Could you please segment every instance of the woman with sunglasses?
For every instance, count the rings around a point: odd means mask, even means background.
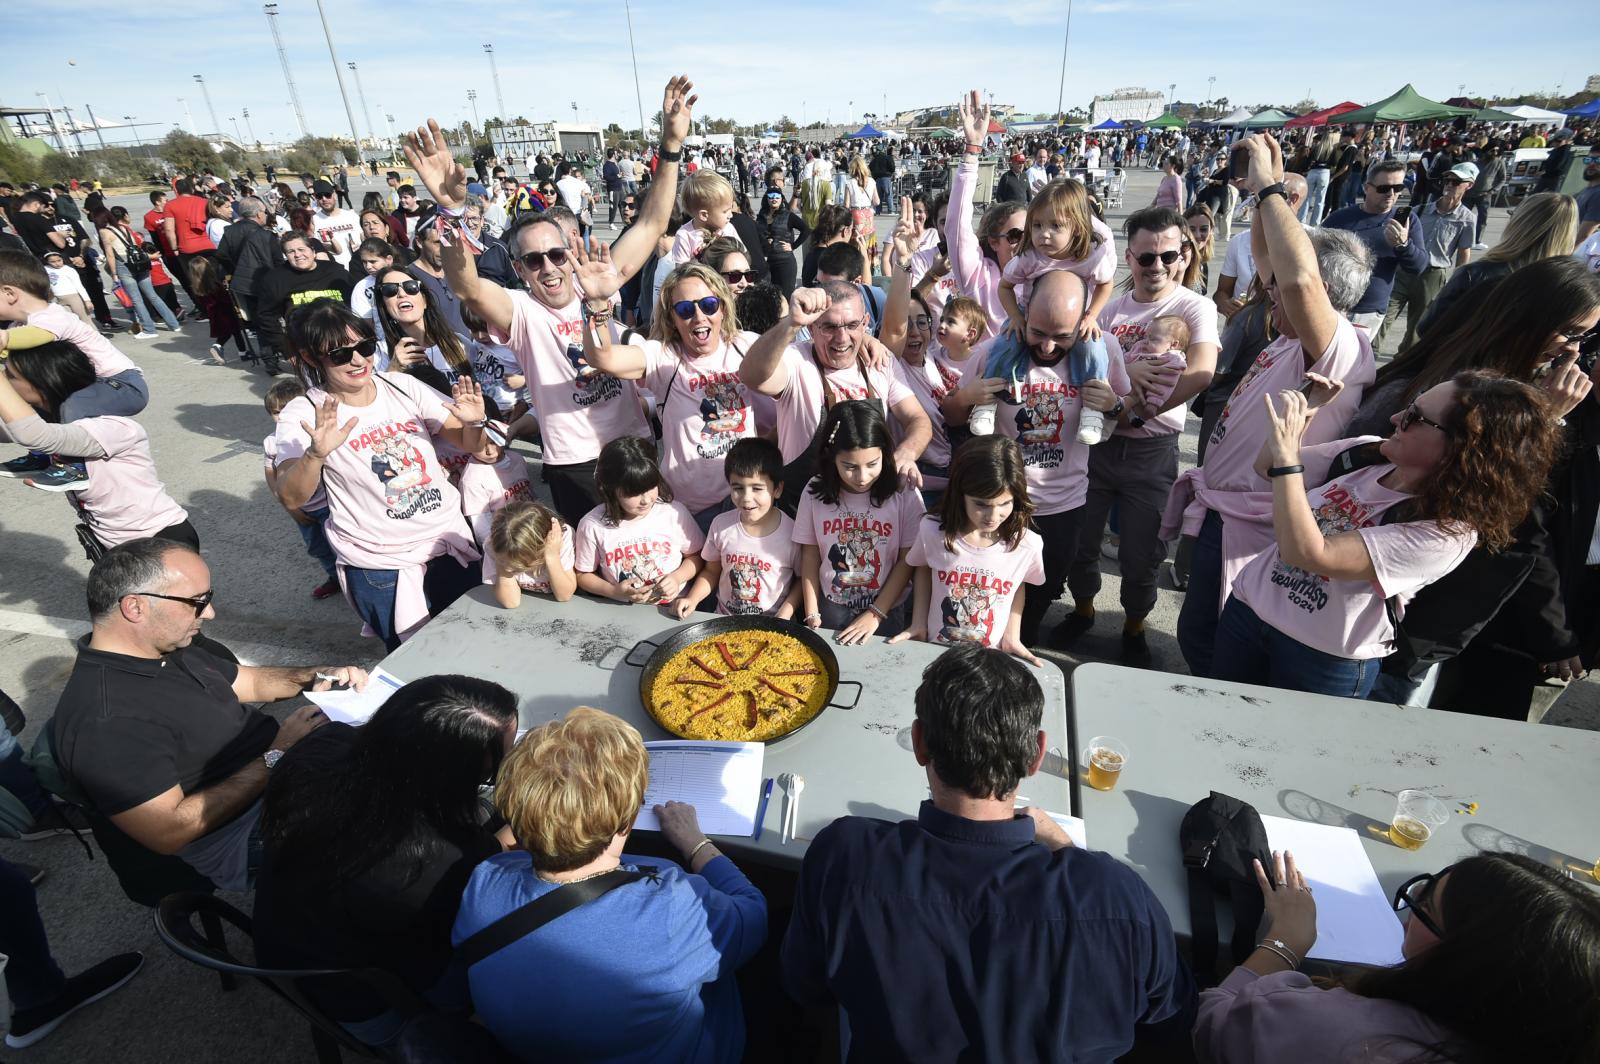
[[[604,332],[585,330],[584,358],[590,365],[624,380],[641,380],[657,400],[662,428],[661,470],[672,489],[673,497],[690,511],[703,534],[715,516],[731,507],[723,458],[738,440],[758,435],[752,391],[739,378],[739,369],[757,334],[739,331],[733,293],[724,276],[703,262],[688,262],[673,269],[662,286],[659,304],[652,317],[650,339],[627,345],[614,343]],[[584,259],[579,280],[589,289],[589,275],[602,268]],[[708,246],[702,258],[723,240]]]
[[[1398,888],[1392,904],[1406,921],[1401,963],[1391,968],[1345,969],[1333,981],[1313,980],[1297,970],[1316,939],[1316,905],[1312,891],[1289,854],[1275,856],[1273,869],[1255,869],[1265,901],[1258,948],[1217,987],[1202,992],[1193,1037],[1197,1058],[1205,1064],[1263,1064],[1291,1059],[1300,1064],[1348,1064],[1355,1061],[1580,1064],[1600,1057],[1600,893],[1520,853],[1480,853],[1434,873],[1416,876]]]
[[[63,341],[52,341],[35,347],[10,350],[0,373],[0,421],[13,441],[32,450],[82,465],[88,480],[26,480],[31,487],[66,492],[83,523],[78,526],[78,535],[92,561],[109,548],[134,539],[150,537],[179,541],[199,549],[199,540],[185,510],[168,495],[157,473],[146,432],[134,419],[118,416],[92,416],[61,423],[61,406],[74,393],[95,383],[94,366],[77,346]]]
[[[442,470],[434,439],[439,438],[461,453],[481,450],[486,419],[481,390],[468,374],[457,377],[449,399],[407,375],[377,371],[379,344],[370,321],[333,302],[319,302],[296,312],[289,321],[290,357],[309,389],[280,412],[276,437],[279,495],[285,507],[302,508],[320,484],[326,491],[330,515],[324,528],[338,560],[338,575],[356,612],[390,651],[481,579],[479,555],[461,509],[460,497]]]
[[[786,298],[792,294],[797,282],[797,265],[793,249],[804,244],[810,237],[811,231],[798,211],[792,210],[781,188],[768,187],[762,194],[761,205],[755,219],[773,284],[777,285]]]
[[[743,245],[736,239],[729,237],[719,237],[706,245],[699,255],[699,261],[721,276],[735,299],[744,291],[761,280],[756,270],[752,268],[750,259]]]
[[[991,334],[998,335],[1010,319],[999,299],[998,292],[1002,270],[1016,256],[1024,231],[1026,212],[1022,203],[999,202],[986,209],[975,233],[971,220],[976,189],[979,157],[988,138],[990,109],[976,89],[960,100],[960,116],[966,138],[964,155],[952,181],[946,231],[949,264],[957,293],[977,300],[985,310]]]
[[[347,268],[332,260],[318,255],[319,248],[309,236],[299,232],[292,232],[279,239],[285,260],[267,271],[258,283],[256,298],[258,314],[257,326],[270,346],[287,355],[283,323],[292,310],[318,300],[333,300],[343,303],[348,302],[354,282]]]
[[[476,378],[475,364],[481,358],[476,342],[456,334],[430,298],[425,285],[404,270],[390,267],[375,275],[375,308],[378,322],[387,344],[387,350],[379,349],[378,372],[394,371],[406,373],[447,395],[458,377]]]
[[[1311,399],[1299,388],[1264,398],[1271,430],[1256,462],[1256,473],[1271,479],[1274,542],[1253,557],[1230,559],[1240,569],[1216,625],[1211,672],[1217,678],[1354,698],[1369,696],[1383,657],[1395,652],[1397,620],[1419,590],[1457,568],[1477,541],[1494,550],[1505,547],[1531,509],[1555,457],[1560,436],[1543,397],[1532,386],[1475,370],[1429,389],[1393,418],[1395,433],[1387,439],[1358,438],[1302,447],[1302,439],[1318,407],[1336,395],[1342,385],[1319,376],[1310,377]]]

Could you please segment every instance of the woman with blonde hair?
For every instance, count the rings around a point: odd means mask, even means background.
[[[849,179],[845,187],[842,204],[850,210],[856,234],[866,234],[868,238],[864,249],[870,263],[875,257],[877,242],[874,224],[874,216],[880,204],[879,196],[865,159],[858,155],[852,157],[849,167]]]
[[[684,867],[664,861],[643,862],[622,852],[641,808],[648,781],[648,756],[638,731],[611,713],[582,706],[529,732],[506,757],[498,774],[494,802],[517,840],[517,850],[489,858],[476,868],[462,897],[453,936],[478,1016],[506,1049],[520,1059],[735,1062],[744,1051],[745,1031],[735,974],[764,943],[767,923],[766,899],[701,830],[694,806],[673,801],[653,809],[664,839],[682,854]],[[573,896],[577,904],[495,950],[475,935],[559,891]]]
[[[739,329],[733,292],[722,273],[699,261],[678,265],[665,279],[652,320],[650,337],[627,345],[613,344],[607,330],[584,330],[584,357],[589,366],[625,380],[642,380],[657,400],[661,426],[661,469],[677,499],[689,509],[703,533],[715,516],[731,506],[722,460],[737,440],[757,435],[753,393],[738,377],[744,354],[758,337]],[[578,254],[580,283],[587,294],[598,291],[603,263],[590,262],[580,248]]]
[[[1215,219],[1210,207],[1197,203],[1188,208],[1183,214],[1193,251],[1182,281],[1183,286],[1192,290],[1203,296],[1207,294],[1209,283],[1209,261],[1214,253],[1214,241]]]
[[[1470,305],[1460,302],[1462,296],[1488,283],[1499,281],[1524,266],[1549,258],[1571,256],[1576,245],[1578,212],[1575,198],[1559,193],[1547,192],[1529,196],[1512,217],[1500,241],[1479,260],[1457,269],[1418,323],[1417,336],[1441,322],[1454,307]]]

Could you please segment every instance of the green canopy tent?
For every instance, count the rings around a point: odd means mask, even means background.
[[[1169,112],[1149,122],[1147,128],[1161,129],[1170,128],[1181,128],[1186,125],[1186,121]]]
[[[955,131],[941,127],[936,129],[928,135],[929,139],[937,139],[941,140],[948,139],[954,139],[956,135]]]
[[[1474,122],[1486,122],[1503,123],[1520,121],[1518,116],[1493,108],[1483,108],[1475,112],[1470,119]]]
[[[1280,128],[1296,116],[1291,113],[1274,108],[1270,108],[1252,116],[1241,124],[1242,128],[1251,129],[1263,129]]]
[[[1384,100],[1338,116],[1337,123],[1345,124],[1399,123],[1445,119],[1473,115],[1477,109],[1457,107],[1428,99],[1417,93],[1408,83],[1400,90]]]

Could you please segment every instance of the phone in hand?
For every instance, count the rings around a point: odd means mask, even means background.
[[[1408,204],[1397,209],[1392,219],[1398,224],[1403,226],[1407,224],[1413,208]]]

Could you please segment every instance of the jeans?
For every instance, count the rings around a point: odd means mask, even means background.
[[[394,621],[394,610],[399,573],[394,570],[364,569],[348,566],[345,570],[346,584],[358,615],[380,637],[391,652],[399,647],[401,642]],[[476,561],[464,566],[446,553],[427,562],[424,589],[430,616],[436,616],[463,594],[481,582],[481,563]]]
[[[1189,580],[1178,620],[1176,634],[1179,647],[1191,674],[1198,677],[1211,677],[1221,593],[1223,519],[1217,512],[1208,510],[1191,554]]]
[[[21,745],[4,724],[0,722],[0,787],[8,791],[37,816],[51,808],[50,799],[40,787],[32,771],[24,763]]]
[[[325,507],[314,511],[303,511],[314,523],[310,525],[296,525],[309,555],[319,562],[330,579],[336,577],[336,556],[325,534],[324,527],[330,511]]]
[[[117,278],[133,302],[132,310],[142,329],[153,332],[156,328],[151,314],[152,308],[170,329],[177,331],[179,327],[176,317],[167,305],[158,296],[149,273],[137,280],[124,261],[118,258],[116,269]]]
[[[877,178],[877,187],[880,201],[877,213],[897,213],[897,203],[894,196],[892,177],[884,176]]]
[[[148,389],[141,372],[133,368],[107,378],[99,378],[92,385],[74,392],[61,404],[60,419],[62,423],[100,415],[133,416],[142,411],[148,403]]]
[[[27,875],[16,866],[0,857],[0,912],[5,915],[0,921],[0,952],[9,958],[5,971],[6,987],[15,1009],[20,1010],[34,1008],[48,1003],[62,992],[66,978],[51,955],[45,929],[39,916],[35,891]]]
[[[1023,645],[1037,645],[1043,619],[1051,606],[1062,595],[1076,548],[1083,507],[1051,515],[1034,515],[1032,523],[1043,539],[1043,560],[1045,579],[1042,587],[1028,587],[1025,596],[1020,636]]]
[[[1297,641],[1262,621],[1250,607],[1230,596],[1217,625],[1212,669],[1214,678],[1356,699],[1367,699],[1377,678],[1381,659],[1349,659],[1325,653]]]
[[[1405,334],[1395,351],[1403,351],[1411,347],[1416,339],[1416,325],[1447,282],[1448,270],[1430,266],[1418,275],[1402,268],[1396,270],[1390,299],[1382,325],[1372,343],[1374,353],[1378,351],[1388,332],[1403,310],[1406,316]]]
[[[1306,225],[1318,226],[1323,218],[1329,182],[1330,170],[1326,167],[1314,167],[1306,173],[1307,194],[1299,213],[1299,220]]]

